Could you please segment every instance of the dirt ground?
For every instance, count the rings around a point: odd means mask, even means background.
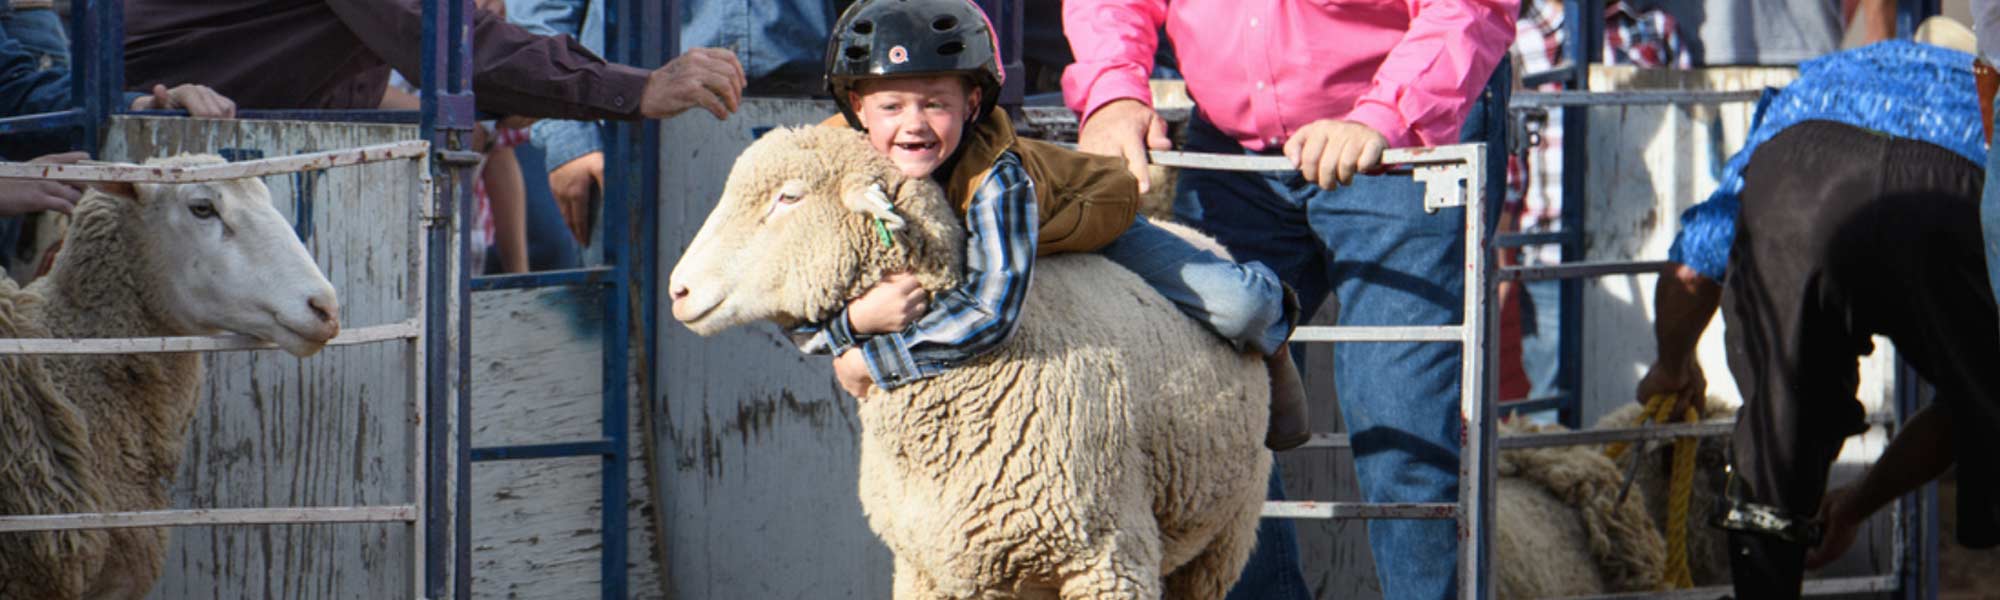
[[[1956,488],[1955,479],[1947,478],[1939,484],[1940,532],[1943,539],[1939,568],[1940,580],[1940,600],[2000,600],[2000,549],[1971,550],[1957,545],[1955,538]]]

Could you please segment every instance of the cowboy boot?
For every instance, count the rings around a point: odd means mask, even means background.
[[[1297,365],[1292,359],[1288,342],[1280,345],[1277,351],[1265,357],[1265,363],[1270,382],[1270,410],[1265,446],[1274,451],[1290,450],[1304,444],[1311,436],[1308,420],[1307,396]],[[1284,291],[1285,310],[1295,329],[1300,309],[1295,293],[1286,285]]]

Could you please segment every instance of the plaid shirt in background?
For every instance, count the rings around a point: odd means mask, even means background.
[[[1529,148],[1525,163],[1520,156],[1509,156],[1507,209],[1519,215],[1519,231],[1530,234],[1561,230],[1562,108],[1550,108],[1545,122],[1529,122],[1528,131],[1539,134],[1538,142]],[[1601,56],[1605,64],[1684,69],[1693,67],[1690,52],[1677,36],[1675,18],[1660,10],[1636,10],[1620,0],[1605,5],[1605,38]],[[1517,72],[1525,75],[1554,70],[1565,61],[1564,7],[1561,0],[1524,0],[1512,51],[1519,63]],[[1550,244],[1523,248],[1521,263],[1527,265],[1560,263],[1560,246]],[[1562,91],[1562,83],[1551,83],[1535,88],[1539,91]]]

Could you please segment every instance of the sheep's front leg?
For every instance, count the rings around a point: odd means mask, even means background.
[[[950,596],[944,594],[928,576],[908,561],[896,558],[893,573],[893,600],[951,600]]]
[[[1120,535],[1104,555],[1088,562],[1083,569],[1067,577],[1062,583],[1059,595],[1062,600],[1155,600],[1161,598],[1161,574],[1159,569],[1161,556],[1156,534],[1146,536]]]

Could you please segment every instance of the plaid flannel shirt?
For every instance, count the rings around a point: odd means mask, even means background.
[[[1039,222],[1034,187],[1015,152],[1002,153],[987,179],[978,187],[967,213],[966,277],[961,285],[935,297],[927,314],[903,331],[873,336],[855,335],[844,308],[826,324],[801,327],[792,334],[804,352],[839,356],[851,347],[860,349],[875,385],[887,390],[934,376],[952,366],[991,351],[1009,338],[1015,330],[1035,259]]]

